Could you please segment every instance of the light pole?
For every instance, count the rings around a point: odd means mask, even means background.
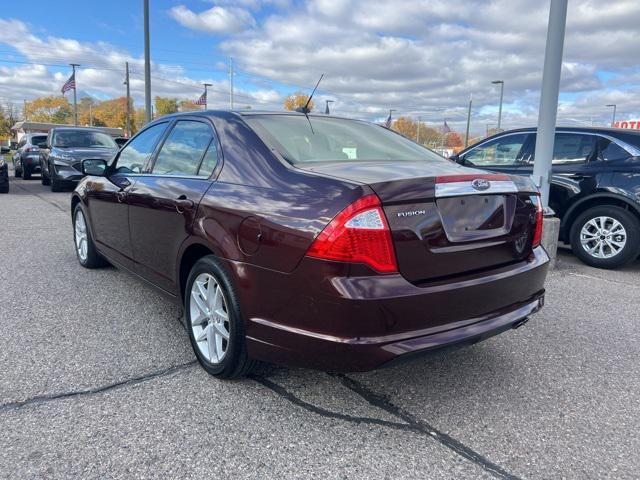
[[[490,82],[493,84],[499,84],[501,85],[500,96],[498,119],[497,128],[498,132],[500,132],[501,126],[501,121],[502,111],[503,101],[504,85],[504,81],[502,80],[497,80]]]
[[[207,92],[207,88],[208,86],[212,86],[212,84],[208,83],[203,83],[204,87],[204,96],[205,100],[204,105],[204,110],[207,110],[208,96]]]
[[[615,104],[609,104],[605,106],[608,107],[613,107],[611,126],[612,127],[614,127],[616,114],[617,105]]]
[[[145,116],[147,124],[152,120],[151,101],[150,67],[150,43],[149,36],[150,38],[149,19],[149,0],[144,0],[144,51],[145,63],[144,67],[145,87]]]
[[[546,44],[539,113],[534,158],[533,178],[540,190],[543,209],[548,207],[549,193],[557,114],[558,101],[562,62],[568,0],[551,0]]]
[[[467,119],[466,128],[465,141],[464,148],[467,148],[469,142],[470,122],[471,118],[472,102],[472,94],[470,94],[469,102],[468,106]]]

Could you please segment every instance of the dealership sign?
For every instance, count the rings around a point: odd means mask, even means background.
[[[613,126],[616,128],[629,129],[636,129],[640,130],[640,120],[633,120],[631,121],[618,121],[614,122]]]

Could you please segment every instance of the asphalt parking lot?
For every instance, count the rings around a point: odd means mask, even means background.
[[[232,382],[213,380],[195,362],[187,336],[179,322],[180,309],[126,274],[113,268],[90,271],[80,267],[74,255],[68,193],[52,193],[36,179],[27,182],[11,177],[11,193],[0,197],[0,478],[10,478],[302,478],[637,478],[640,467],[640,366],[640,261],[621,271],[602,271],[583,266],[568,252],[561,252],[557,269],[548,278],[547,306],[525,326],[474,346],[364,374],[335,375],[316,371],[279,367],[266,367],[251,378]]]

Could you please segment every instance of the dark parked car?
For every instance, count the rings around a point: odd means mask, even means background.
[[[72,194],[71,208],[77,257],[82,265],[91,269],[107,261],[140,277],[184,305],[186,327],[197,357],[208,373],[227,378],[239,376],[250,368],[254,359],[343,371],[360,371],[375,368],[393,360],[455,344],[472,343],[520,325],[543,305],[548,256],[540,246],[542,211],[538,191],[526,177],[488,174],[461,167],[385,128],[365,122],[332,117],[286,113],[241,113],[208,111],[161,117],[136,135],[111,161],[85,160],[82,167],[87,175]]]
[[[603,268],[615,268],[635,260],[640,253],[640,132],[619,129],[559,127],[556,132],[550,193],[550,206],[561,219],[560,240],[571,244],[573,252],[583,261],[591,266]],[[532,175],[536,135],[536,128],[530,128],[504,132],[491,137],[463,151],[452,159],[463,165],[503,173],[525,175]]]
[[[0,193],[9,193],[9,186],[8,165],[5,159],[5,155],[9,153],[9,148],[4,146],[0,148]]]
[[[21,176],[26,180],[30,179],[33,173],[38,173],[41,171],[40,158],[40,148],[46,148],[47,134],[35,134],[31,133],[25,135],[20,141],[17,146],[16,152],[12,158],[14,170],[14,174],[17,178]]]
[[[103,159],[108,160],[112,158],[119,149],[112,137],[97,129],[78,127],[57,127],[50,130],[47,140],[46,148],[42,149],[40,159],[42,171],[41,177],[43,185],[51,185],[52,191],[60,191],[65,188],[75,186],[82,177],[81,162],[85,159]]]

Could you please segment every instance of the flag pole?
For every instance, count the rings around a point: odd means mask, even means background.
[[[207,88],[208,86],[212,86],[212,84],[208,83],[204,83],[204,110],[206,111],[208,107],[208,97]]]
[[[77,126],[78,124],[77,97],[77,87],[76,74],[75,67],[80,66],[80,64],[77,64],[71,63],[72,69],[73,71],[72,75],[74,80],[73,95],[74,117],[74,125]]]

